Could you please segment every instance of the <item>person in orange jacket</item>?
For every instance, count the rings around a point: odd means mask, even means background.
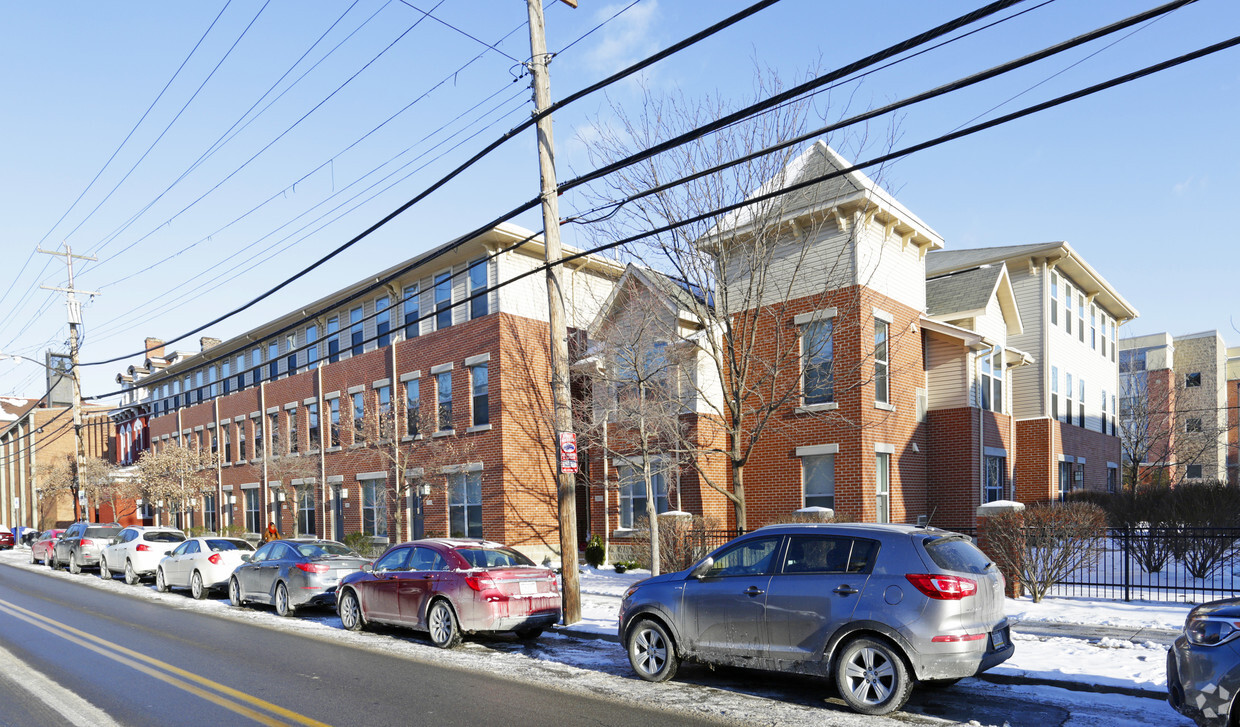
[[[263,537],[263,542],[269,542],[275,540],[280,539],[281,535],[273,523],[269,523],[266,531]]]

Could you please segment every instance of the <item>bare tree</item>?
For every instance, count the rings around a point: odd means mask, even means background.
[[[1029,591],[1033,602],[1040,602],[1054,586],[1079,569],[1095,563],[1100,556],[1106,533],[1106,519],[1104,511],[1098,506],[1083,502],[1035,505],[1025,510],[1000,514],[985,520],[981,540],[982,547],[993,559],[1008,580]]]
[[[200,497],[215,491],[217,485],[216,472],[219,456],[207,450],[184,446],[177,441],[145,452],[138,461],[139,482],[138,487],[145,498],[156,503],[162,501],[171,512],[182,514],[192,510]]]
[[[702,220],[650,237],[632,254],[646,265],[666,273],[673,286],[665,292],[674,297],[696,323],[689,342],[701,350],[704,364],[683,382],[692,392],[699,418],[681,447],[702,481],[731,501],[739,529],[748,527],[744,471],[760,439],[792,432],[785,410],[801,401],[837,401],[846,392],[874,380],[874,356],[863,353],[847,372],[833,358],[835,340],[863,338],[859,282],[878,267],[873,260],[859,261],[854,253],[857,235],[876,213],[867,195],[855,195],[850,181],[836,178],[759,201],[765,193],[783,189],[803,174],[827,171],[822,164],[843,165],[825,145],[805,151],[794,146],[664,189],[661,185],[747,156],[804,133],[813,110],[809,103],[792,103],[618,171],[593,186],[586,196],[603,207],[658,187],[657,192],[626,201],[592,228],[599,237],[613,241],[701,216]],[[586,147],[596,165],[612,162],[692,130],[733,110],[717,97],[694,102],[680,95],[658,96],[647,89],[636,115],[613,101],[610,119],[597,121]],[[838,315],[801,330],[791,324],[792,313],[820,311],[834,307]],[[805,415],[859,427],[833,407],[808,407]],[[765,96],[780,91],[779,78],[758,73],[754,95]],[[747,200],[755,201],[723,216],[710,213]],[[725,476],[707,464],[721,456],[727,461]],[[867,145],[863,132],[848,145],[856,152]]]
[[[38,465],[36,473],[38,477],[39,485],[38,495],[40,508],[39,519],[41,528],[47,527],[57,510],[57,502],[62,495],[69,495],[75,498],[74,479],[75,459],[72,454],[59,457],[50,458],[47,463]]]
[[[1175,487],[1185,483],[1188,475],[1187,465],[1207,457],[1212,459],[1227,435],[1226,427],[1218,424],[1224,420],[1217,411],[1185,410],[1178,406],[1174,381],[1151,377],[1147,371],[1121,372],[1119,407],[1119,438],[1121,450],[1123,486],[1130,490],[1141,484]],[[1226,480],[1225,470],[1214,473],[1219,480]]]
[[[129,514],[136,510],[131,500],[138,495],[137,485],[130,479],[117,477],[117,467],[100,458],[88,457],[83,462],[79,478],[82,490],[88,498],[98,504],[106,502],[110,505],[114,520],[122,516],[121,507],[124,502],[129,508]]]

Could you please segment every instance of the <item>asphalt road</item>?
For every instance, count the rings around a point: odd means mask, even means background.
[[[490,725],[595,724],[599,725],[706,724],[694,719],[506,680],[491,674],[441,667],[391,655],[178,609],[27,570],[0,565],[0,725],[109,724],[165,726],[217,724],[374,725],[387,724]]]

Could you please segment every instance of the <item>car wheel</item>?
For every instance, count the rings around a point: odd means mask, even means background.
[[[108,568],[106,558],[101,557],[99,575],[102,580],[112,580],[112,574]]]
[[[38,562],[34,552],[32,548],[31,553],[30,560],[31,564],[38,564]]]
[[[543,629],[539,627],[529,627],[515,630],[514,632],[517,638],[522,641],[533,641],[539,638],[543,632]]]
[[[69,572],[75,575],[79,575],[82,571],[82,567],[78,561],[76,553],[70,552],[68,567]]]
[[[352,631],[362,631],[366,626],[365,620],[362,614],[357,596],[352,590],[346,590],[342,595],[338,607],[338,614],[344,629]]]
[[[651,619],[642,619],[629,630],[626,640],[626,648],[632,668],[642,679],[652,682],[662,682],[671,679],[678,669],[679,660],[675,652],[675,645],[665,629],[660,623]]]
[[[131,562],[127,559],[125,564],[124,577],[125,583],[131,585],[135,585],[139,583],[140,577],[133,568]]]
[[[427,618],[429,635],[432,642],[436,647],[447,649],[457,646],[461,641],[461,635],[453,609],[447,602],[441,599],[432,604]]]
[[[241,592],[238,579],[235,576],[229,579],[228,590],[229,598],[231,605],[238,607],[243,607],[245,603],[241,596]]]
[[[191,596],[196,600],[204,600],[208,595],[208,590],[203,582],[200,572],[194,571],[191,577],[190,584],[190,588]]]
[[[282,617],[288,617],[293,615],[295,609],[290,606],[287,588],[283,582],[279,582],[276,587],[274,603],[276,614]]]
[[[156,573],[156,590],[162,593],[167,592],[170,590],[162,567],[158,567]]]
[[[854,711],[868,715],[884,715],[899,709],[907,702],[912,690],[912,683],[901,655],[886,642],[862,636],[850,642],[844,647],[834,670],[835,683],[841,698]]]
[[[45,556],[44,562],[49,568],[54,569],[58,567],[56,562],[55,557],[54,551],[49,551]]]

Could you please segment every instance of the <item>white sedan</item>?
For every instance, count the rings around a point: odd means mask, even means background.
[[[159,563],[156,573],[156,589],[162,592],[175,588],[189,588],[194,599],[204,599],[211,590],[224,588],[234,569],[243,562],[242,556],[254,552],[253,546],[245,540],[236,538],[207,536],[187,539]]]
[[[141,578],[153,575],[159,562],[169,550],[187,539],[185,533],[175,528],[154,526],[129,526],[122,530],[103,548],[100,558],[100,577],[110,581],[116,573],[123,573],[127,584],[133,585],[138,583]]]

